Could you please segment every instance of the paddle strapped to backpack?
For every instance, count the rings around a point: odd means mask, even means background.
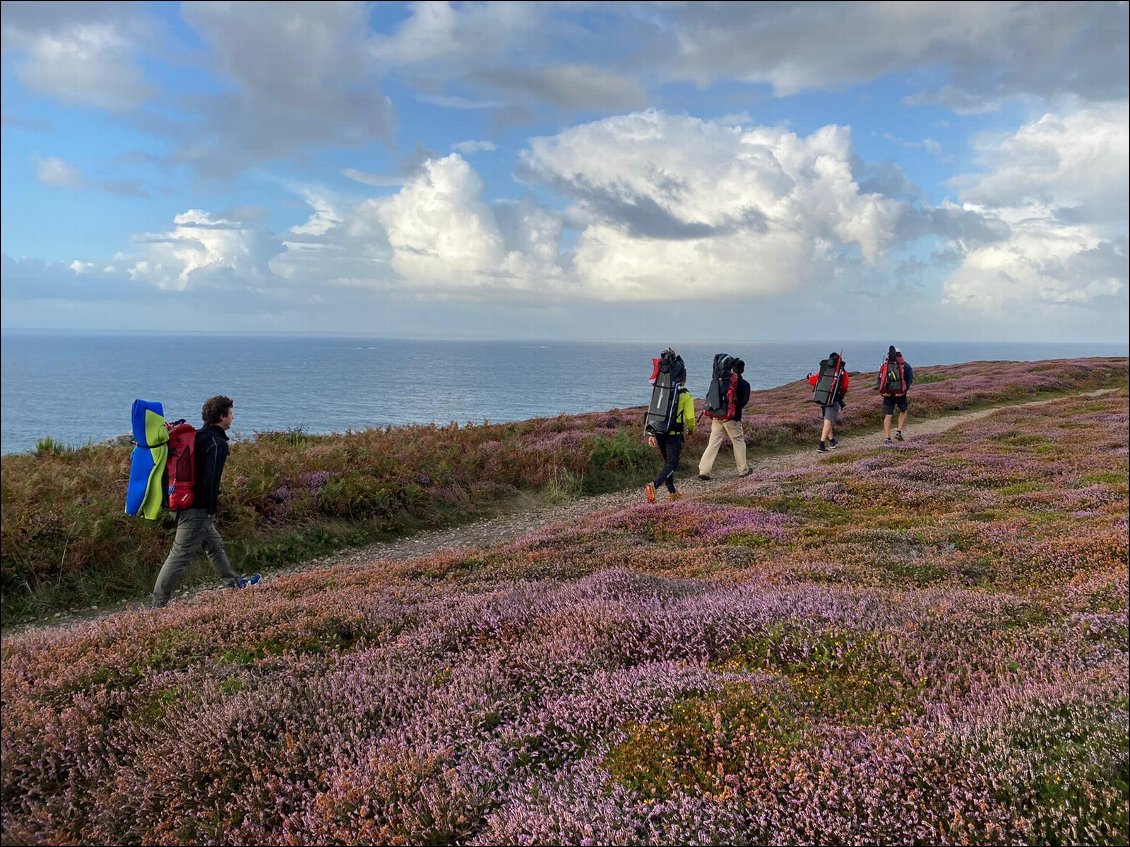
[[[651,402],[645,417],[645,431],[650,435],[667,433],[680,429],[682,424],[676,421],[678,404],[677,399],[678,388],[686,379],[686,370],[682,358],[669,348],[657,358],[653,358],[653,370],[651,380],[653,387]]]
[[[718,353],[714,356],[711,382],[705,400],[704,414],[708,417],[720,420],[733,420],[738,413],[737,399],[740,376],[732,368],[737,359],[725,353]]]
[[[835,400],[843,375],[843,362],[842,355],[835,355],[821,361],[820,366],[811,401],[823,406],[831,405]]]

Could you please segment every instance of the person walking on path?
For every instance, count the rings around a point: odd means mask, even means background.
[[[878,387],[882,396],[884,417],[883,422],[884,442],[887,446],[893,444],[891,433],[892,418],[896,407],[899,411],[899,420],[894,439],[903,442],[908,408],[908,392],[913,382],[914,374],[912,366],[904,360],[901,350],[892,345],[888,349],[887,360],[881,365]]]
[[[166,606],[197,550],[203,548],[220,580],[229,588],[245,588],[260,582],[259,573],[244,578],[234,571],[225,552],[222,538],[215,526],[214,519],[218,504],[221,478],[229,452],[227,432],[234,417],[233,400],[221,395],[207,399],[202,408],[203,428],[196,433],[194,450],[195,464],[194,498],[192,507],[176,512],[176,536],[172,547],[157,577],[151,600],[151,607],[158,608]]]
[[[835,390],[825,403],[821,405],[823,424],[817,451],[823,454],[838,446],[838,441],[834,436],[833,428],[845,404],[844,399],[850,385],[850,378],[845,362],[838,353],[832,352],[821,364],[820,369],[817,373],[808,375],[808,382],[815,387],[820,379],[820,372],[830,369],[837,369],[841,372]]]
[[[685,386],[685,372],[676,389],[676,410],[671,427],[667,432],[658,432],[648,436],[649,446],[657,447],[666,462],[654,482],[649,482],[645,488],[646,499],[650,503],[656,502],[656,491],[662,486],[666,486],[669,500],[677,500],[682,497],[675,487],[674,475],[679,463],[686,436],[693,434],[696,424],[693,398]]]
[[[734,400],[734,410],[731,419],[720,419],[707,410],[706,415],[711,418],[711,429],[707,446],[700,459],[698,470],[698,478],[705,481],[711,479],[710,474],[724,438],[728,436],[732,445],[739,477],[748,476],[751,472],[747,462],[742,419],[742,411],[749,401],[751,390],[750,385],[744,378],[745,362],[737,358],[732,365],[732,370],[738,377]]]

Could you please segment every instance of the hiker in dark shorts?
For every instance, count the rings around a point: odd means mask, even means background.
[[[227,431],[234,417],[233,400],[223,395],[210,398],[203,404],[202,415],[203,427],[195,435],[195,472],[194,497],[192,507],[176,512],[176,533],[173,546],[158,575],[151,600],[151,607],[158,608],[167,605],[185,569],[202,546],[220,580],[229,588],[246,588],[259,582],[260,574],[242,577],[233,570],[225,551],[222,538],[213,522],[219,499],[220,481],[229,452]]]
[[[850,376],[846,368],[846,363],[837,352],[833,352],[820,364],[840,368],[842,373],[833,396],[829,398],[827,403],[820,405],[823,419],[821,435],[817,450],[821,454],[837,448],[838,440],[834,437],[833,426],[837,423],[839,415],[845,405],[844,398],[850,386]],[[819,380],[819,373],[808,375],[808,382],[815,387]]]
[[[879,379],[883,402],[883,425],[885,445],[893,444],[891,433],[892,420],[895,409],[899,410],[898,426],[895,432],[894,440],[903,442],[908,408],[908,398],[907,393],[913,382],[914,372],[910,364],[904,361],[902,351],[892,345],[888,351],[888,356],[882,367]],[[883,378],[886,371],[897,371],[898,376],[896,383],[898,387],[893,391],[888,388],[889,382]]]

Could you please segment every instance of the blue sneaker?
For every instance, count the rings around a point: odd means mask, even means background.
[[[828,444],[829,449],[836,449],[838,446],[838,439],[832,438]]]
[[[240,577],[238,583],[238,588],[242,589],[251,587],[258,584],[262,578],[260,573],[256,573],[245,577]]]

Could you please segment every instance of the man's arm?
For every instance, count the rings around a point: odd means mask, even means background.
[[[198,490],[204,494],[206,502],[197,505],[205,509],[210,513],[215,511],[218,501],[220,477],[219,468],[220,448],[214,435],[209,435],[204,445],[204,454],[201,458],[200,467],[200,482]]]

